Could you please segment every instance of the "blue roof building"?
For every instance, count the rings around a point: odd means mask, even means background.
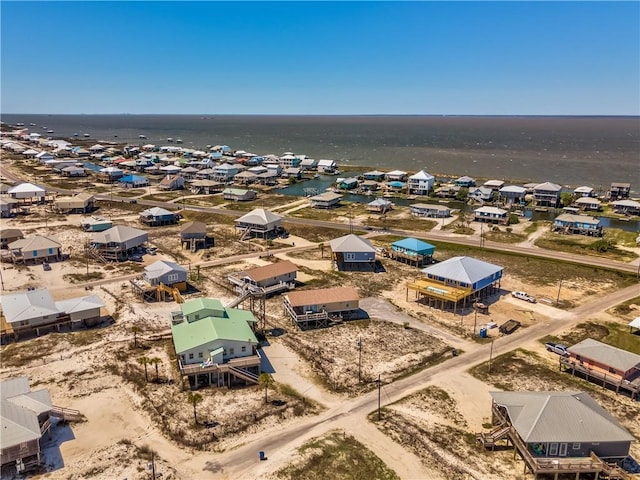
[[[417,266],[421,266],[426,263],[431,263],[432,257],[436,247],[430,244],[414,238],[407,238],[394,242],[391,246],[391,250],[390,257],[397,261],[406,262],[411,264],[415,263]]]
[[[149,186],[150,184],[149,180],[146,177],[138,175],[130,174],[131,175],[124,176],[119,179],[118,182],[127,188],[136,188]]]

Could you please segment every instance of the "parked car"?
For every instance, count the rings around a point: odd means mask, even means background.
[[[533,296],[521,291],[514,291],[512,292],[511,293],[512,297],[527,301],[531,303],[536,303],[537,299]]]
[[[46,271],[51,271],[51,267],[50,264],[45,262],[44,264],[43,262],[43,269]]]
[[[561,344],[557,344],[552,342],[546,342],[545,345],[546,350],[557,354],[563,356],[569,356],[569,353],[566,346]]]

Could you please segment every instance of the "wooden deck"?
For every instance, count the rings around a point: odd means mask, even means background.
[[[612,374],[601,369],[590,367],[585,364],[582,365],[573,358],[559,356],[560,369],[570,373],[574,375],[579,374],[584,375],[587,380],[599,383],[605,388],[609,387],[615,389],[616,393],[620,393],[621,390],[629,393],[632,399],[638,399],[640,392],[640,375],[635,377],[632,381],[622,379],[617,375]]]
[[[514,428],[494,403],[492,409],[493,419],[499,423],[490,432],[482,432],[476,435],[477,440],[486,448],[494,449],[497,441],[505,439],[507,443],[511,442],[514,447],[514,457],[518,453],[524,462],[524,474],[529,470],[537,480],[540,474],[554,475],[554,479],[558,479],[559,475],[572,474],[576,480],[581,479],[580,474],[595,474],[595,479],[622,480],[632,480],[632,476],[615,464],[606,462],[593,453],[588,457],[537,457],[533,456]]]
[[[221,364],[213,363],[209,365],[203,364],[197,364],[183,365],[178,359],[178,365],[181,375],[189,377],[191,376],[206,375],[227,376],[232,375],[252,383],[258,384],[258,376],[245,369],[256,367],[260,370],[261,360],[261,356],[258,349],[255,355],[250,356],[235,358]]]

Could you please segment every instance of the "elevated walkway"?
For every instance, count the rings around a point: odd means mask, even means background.
[[[78,410],[55,406],[55,404],[49,414],[50,418],[51,417],[57,418],[63,421],[70,422],[75,422],[84,421],[85,417]]]

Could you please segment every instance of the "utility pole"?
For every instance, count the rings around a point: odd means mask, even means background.
[[[361,372],[362,352],[362,340],[360,336],[357,343],[357,344],[359,348],[359,353],[358,372],[358,383],[361,383]]]
[[[148,465],[148,467],[151,471],[152,476],[152,480],[156,480],[155,463],[154,459],[155,455],[155,452],[152,451],[151,454],[151,460]]]
[[[474,327],[473,334],[475,337],[476,333],[477,319],[477,315],[478,309],[476,304],[474,304]]]
[[[560,297],[560,293],[562,285],[563,280],[562,276],[559,283],[559,285],[556,302],[556,306],[558,306]]]

